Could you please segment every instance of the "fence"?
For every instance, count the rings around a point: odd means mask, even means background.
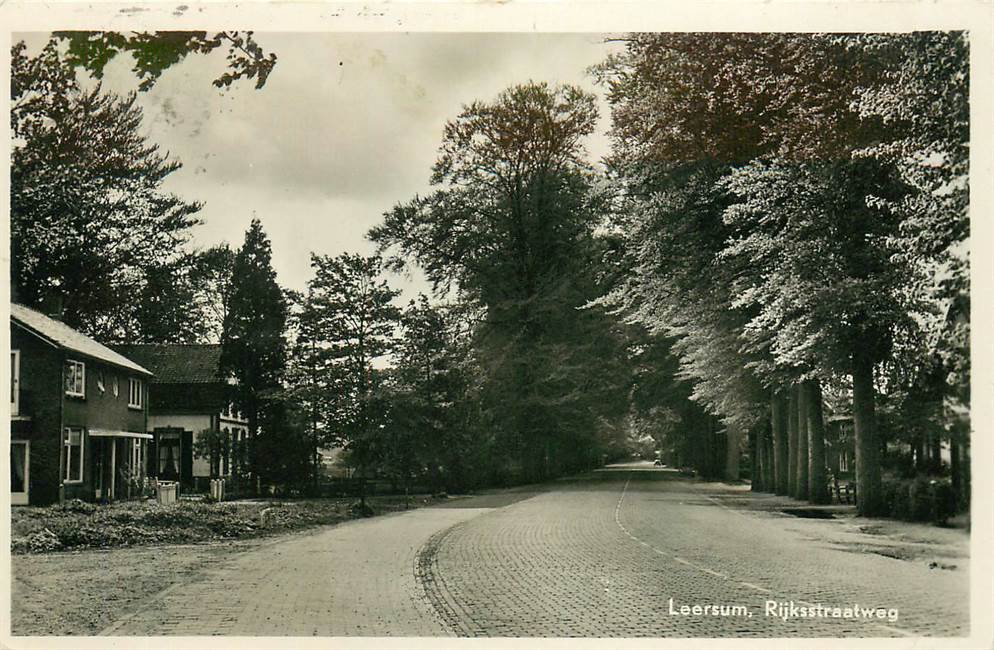
[[[228,499],[249,498],[270,495],[278,495],[294,497],[347,498],[358,498],[362,496],[381,496],[411,494],[433,494],[440,489],[423,483],[410,483],[405,487],[404,482],[378,478],[322,478],[316,486],[312,483],[303,483],[297,488],[287,492],[265,484],[257,485],[249,479],[229,477],[224,482],[224,498]],[[195,492],[207,494],[209,490],[203,489]]]
[[[396,495],[405,493],[405,486],[399,482],[381,479],[355,478],[333,478],[321,480],[318,487],[318,495],[322,497],[350,497],[386,495]],[[406,488],[406,492],[412,494],[420,493],[425,494],[437,491],[428,485],[420,484],[409,484]]]

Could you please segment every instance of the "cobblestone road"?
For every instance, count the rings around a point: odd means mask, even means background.
[[[661,473],[602,474],[568,484],[510,508],[488,512],[435,536],[421,553],[422,572],[430,575],[428,591],[437,610],[461,636],[634,636],[703,637],[726,636],[946,636],[968,634],[968,567],[962,558],[955,572],[929,568],[926,561],[910,562],[870,552],[856,552],[861,537],[840,521],[799,519],[778,513],[743,511],[725,507],[722,486],[704,487]],[[827,606],[898,609],[897,621],[766,616],[767,600],[803,607]],[[744,605],[746,615],[675,615],[682,605]]]
[[[347,524],[263,546],[221,564],[200,581],[170,589],[138,613],[114,624],[104,633],[154,635],[322,635],[682,637],[745,636],[949,636],[968,634],[968,560],[958,557],[955,570],[931,569],[925,559],[902,560],[888,557],[872,545],[901,547],[892,540],[875,541],[846,520],[802,520],[771,510],[742,508],[753,498],[733,488],[680,480],[671,472],[614,470],[551,484],[540,490],[454,500],[444,506]],[[766,615],[767,600],[803,608],[826,606],[897,609],[897,619],[784,618]],[[741,606],[720,616],[672,613],[695,606]]]
[[[482,510],[433,508],[351,522],[266,545],[226,560],[194,583],[177,585],[160,594],[142,610],[108,627],[102,635],[156,635],[322,636],[445,636],[453,633],[440,623],[414,576],[415,551],[434,533],[480,514]]]

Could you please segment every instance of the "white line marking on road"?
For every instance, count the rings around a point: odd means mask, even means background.
[[[674,560],[703,572],[728,580],[728,576],[726,575],[696,564],[679,557],[673,557]]]
[[[619,528],[631,539],[649,548],[658,554],[708,574],[728,580],[728,576],[670,554],[642,540],[630,532],[622,523],[620,517],[621,508],[629,486],[631,479],[627,479],[615,508],[615,521]],[[908,637],[915,637],[914,633],[882,624],[876,623],[870,623],[871,626],[884,630],[890,633]],[[712,497],[706,495],[706,498],[725,510],[733,513],[746,518],[746,514],[729,507]],[[768,594],[774,594],[774,591],[746,582],[736,582],[745,587]],[[795,599],[797,603],[807,607],[815,607],[815,605],[806,601]]]
[[[722,579],[728,580],[728,576],[725,574],[708,569],[704,567],[694,567],[709,574],[713,575]]]

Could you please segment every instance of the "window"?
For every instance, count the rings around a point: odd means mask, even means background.
[[[114,376],[112,380],[112,391],[115,398],[118,398],[119,394],[119,382],[118,377]]]
[[[128,405],[129,407],[138,409],[142,408],[142,384],[141,380],[133,378],[129,378],[129,392]]]
[[[15,505],[23,505],[28,504],[29,480],[29,441],[11,440],[11,502]]]
[[[19,350],[11,350],[11,415],[17,416],[19,413]]]
[[[130,462],[130,468],[133,476],[139,477],[144,475],[143,451],[142,440],[135,437],[132,442]]]
[[[67,483],[75,483],[82,482],[83,478],[83,432],[81,428],[66,428],[64,431],[64,471],[63,480]]]
[[[65,390],[67,395],[79,397],[85,397],[85,364],[82,362],[68,359],[66,367],[66,386]]]
[[[158,445],[158,478],[165,480],[177,480],[179,477],[179,469],[181,446],[180,434],[177,432],[164,432],[159,434]]]
[[[96,384],[98,391],[102,394],[106,392],[104,372],[100,370],[97,375]]]

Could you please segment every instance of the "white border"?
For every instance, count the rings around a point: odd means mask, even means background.
[[[9,638],[9,591],[4,588],[0,609],[4,645],[16,648],[72,647],[77,648],[173,648],[187,645],[220,648],[291,646],[305,648],[350,647],[543,647],[547,648],[786,647],[919,648],[990,648],[994,642],[994,604],[992,512],[994,443],[988,431],[994,409],[992,372],[991,281],[994,277],[994,256],[990,255],[994,172],[991,143],[992,81],[994,7],[988,2],[826,2],[758,1],[694,2],[690,0],[650,2],[397,2],[390,4],[352,2],[270,3],[134,3],[0,2],[0,60],[7,64],[12,32],[87,29],[245,29],[310,32],[331,31],[368,32],[408,31],[463,32],[786,31],[889,31],[965,29],[971,31],[971,231],[973,412],[972,469],[973,502],[971,551],[972,635],[969,639],[921,639],[687,640],[679,639],[631,640],[555,639],[548,640],[452,639],[276,639],[218,638],[206,639],[166,638],[119,639],[97,638]],[[9,265],[8,221],[0,220],[4,242],[0,255]],[[0,103],[9,101],[9,77],[0,74]],[[0,214],[9,214],[9,191],[0,191]],[[9,165],[0,165],[0,187],[9,187]],[[0,538],[9,539],[9,518],[0,516]],[[9,143],[9,120],[0,120],[0,138]],[[2,575],[9,586],[10,558],[4,555]],[[5,283],[0,302],[8,310],[10,288]],[[9,348],[9,328],[1,328],[1,336]],[[9,508],[9,495],[4,490],[0,502]],[[0,385],[9,390],[7,373],[3,373]],[[9,431],[6,427],[1,443],[9,445]]]

